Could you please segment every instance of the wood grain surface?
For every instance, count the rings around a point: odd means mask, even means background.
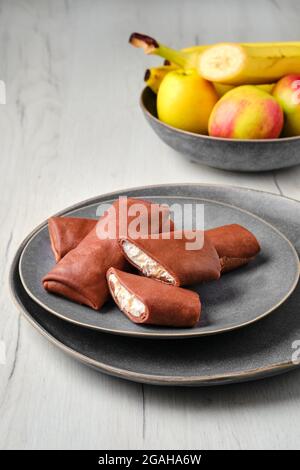
[[[300,167],[264,174],[229,173],[200,166],[179,155],[159,141],[143,119],[138,103],[145,67],[159,62],[156,57],[147,57],[127,44],[129,34],[133,31],[146,32],[177,48],[197,43],[222,41],[299,40],[300,3],[295,0],[250,1],[132,0],[1,0],[0,5],[0,79],[6,81],[7,103],[0,106],[0,176],[1,180],[0,233],[0,339],[6,350],[6,363],[0,366],[0,449],[55,449],[135,449],[159,448],[180,449],[300,448],[300,371],[254,383],[205,389],[170,389],[139,385],[102,375],[81,365],[50,344],[21,318],[9,295],[7,278],[11,260],[19,243],[36,225],[53,213],[83,199],[122,188],[158,183],[197,182],[230,184],[267,190],[300,199]]]

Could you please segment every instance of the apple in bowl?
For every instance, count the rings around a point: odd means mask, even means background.
[[[210,136],[217,137],[239,139],[273,139],[279,137],[283,128],[284,118],[282,108],[276,99],[268,93],[253,85],[244,85],[235,88],[226,93],[217,103],[213,109],[210,116],[208,128]]]
[[[273,95],[277,100],[280,104],[284,112],[285,122],[284,126],[283,135],[287,137],[298,136],[300,135],[300,75],[291,74],[284,77],[278,81],[273,90]]]

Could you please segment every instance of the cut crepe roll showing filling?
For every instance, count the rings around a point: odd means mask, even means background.
[[[236,224],[231,224],[214,228],[206,231],[215,247],[221,262],[221,271],[225,272],[233,270],[248,263],[259,253],[260,249],[259,243],[255,237],[251,232],[240,225]],[[57,262],[72,249],[76,247],[81,241],[92,229],[96,225],[97,220],[85,218],[65,217],[53,217],[48,220],[48,226],[51,244]],[[170,227],[172,232],[173,223],[170,219]]]
[[[248,230],[242,226],[237,224],[231,224],[229,225],[221,226],[206,231],[206,233],[215,247],[220,259],[222,273],[230,271],[246,264],[253,259],[260,252],[260,246],[255,236]]]
[[[133,209],[139,207],[143,209],[139,218],[141,236],[153,229],[162,230],[169,213],[168,207],[132,198],[117,200],[100,218],[97,223],[83,240],[63,257],[43,279],[43,287],[50,292],[63,296],[75,302],[87,305],[94,309],[99,309],[109,299],[109,291],[106,280],[106,272],[112,266],[121,269],[125,269],[127,264],[117,239],[122,225],[125,219],[128,227],[136,220],[137,216]],[[151,224],[156,215],[159,222],[158,226]],[[106,233],[106,238],[100,237],[102,233]]]
[[[221,267],[219,257],[213,244],[203,231],[175,231],[167,234],[161,235],[157,238],[137,239],[137,240],[127,237],[120,238],[120,244],[125,255],[129,262],[134,266],[145,276],[176,286],[190,285],[205,281],[217,280],[220,276]]]
[[[152,279],[110,268],[107,273],[107,278],[110,291],[114,300],[122,312],[131,320],[135,323],[144,324],[149,324],[176,327],[192,327],[199,321],[201,309],[200,298],[196,292],[162,283]]]
[[[86,237],[91,230],[95,227],[97,220],[84,218],[70,217],[52,217],[48,219],[48,228],[51,245],[56,261],[57,262],[78,245],[82,239]]]

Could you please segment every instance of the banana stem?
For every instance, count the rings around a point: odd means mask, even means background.
[[[146,54],[152,54],[157,55],[177,65],[182,68],[189,68],[188,61],[185,53],[171,48],[162,44],[157,42],[154,38],[138,33],[132,33],[129,39],[129,43],[135,47],[142,48]]]
[[[163,58],[177,65],[182,68],[184,68],[188,67],[188,62],[186,56],[185,58],[185,54],[179,51],[173,49],[161,44],[160,43],[158,49],[156,49],[156,55],[158,55]]]

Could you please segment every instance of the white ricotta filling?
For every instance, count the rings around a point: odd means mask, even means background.
[[[127,290],[120,282],[114,274],[109,274],[109,282],[112,287],[114,295],[121,310],[125,310],[133,316],[138,317],[145,313],[146,308],[144,304],[134,295]]]
[[[171,284],[175,284],[175,279],[158,263],[139,248],[135,245],[127,240],[124,240],[122,244],[124,251],[129,259],[139,268],[145,276],[155,278]]]

